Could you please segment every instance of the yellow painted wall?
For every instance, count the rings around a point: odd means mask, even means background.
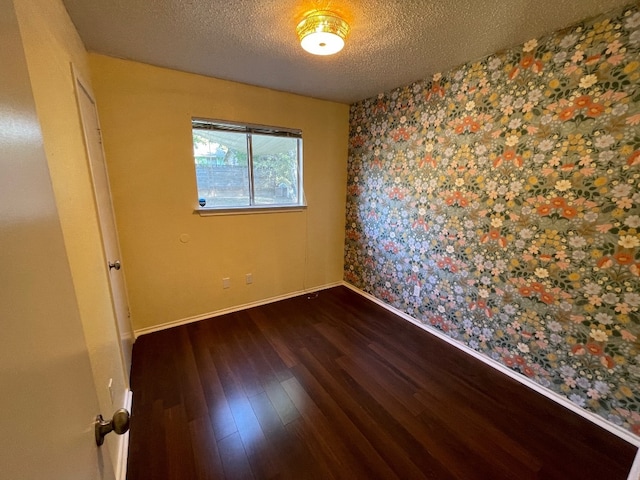
[[[349,106],[98,55],[90,54],[89,59],[101,123],[134,329],[139,330],[322,286],[342,281],[348,127]],[[197,197],[191,138],[191,117],[200,117],[302,129],[304,146],[304,185],[308,210],[297,212],[202,217],[194,213]],[[222,277],[231,277],[231,288],[222,290]],[[246,273],[253,273],[253,285],[245,285]],[[182,233],[190,237],[188,244],[180,241]]]
[[[91,180],[90,172],[76,100],[71,65],[88,81],[90,76],[86,51],[61,1],[57,0],[15,0],[15,7],[21,33],[38,116],[41,126],[46,154],[77,300],[90,357],[99,400],[105,416],[109,418],[113,410],[123,406],[128,385],[123,367],[110,292]],[[115,467],[120,440],[108,437],[107,442]],[[107,385],[109,377],[113,379],[114,401],[112,405]]]

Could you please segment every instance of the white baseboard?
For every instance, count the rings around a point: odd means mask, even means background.
[[[630,472],[627,480],[640,480],[640,449],[637,453]]]
[[[178,320],[167,322],[162,324],[135,330],[134,333],[136,339],[142,335],[164,330],[170,328],[195,322],[247,309],[291,298],[305,294],[319,291],[337,286],[341,286],[345,283],[340,281],[294,292],[249,303],[235,306]]]
[[[387,304],[370,294],[346,282],[342,282],[344,286],[368,299],[406,320],[488,365],[559,404],[637,447],[640,447],[640,438],[623,428],[608,421],[600,416],[579,407],[565,397],[547,388],[542,386],[485,355],[450,337],[435,328],[421,322],[398,309]],[[640,462],[637,455],[635,464]],[[635,476],[632,480],[639,480]]]
[[[128,431],[120,437],[120,448],[118,454],[118,462],[116,476],[116,480],[126,480],[128,458],[129,436],[130,432]],[[125,395],[124,407],[130,414],[132,410],[132,402],[133,392],[127,388]]]

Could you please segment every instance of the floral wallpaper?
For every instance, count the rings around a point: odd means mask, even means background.
[[[345,265],[345,280],[382,300],[612,422],[640,435],[640,11],[634,6],[457,68],[351,106]]]

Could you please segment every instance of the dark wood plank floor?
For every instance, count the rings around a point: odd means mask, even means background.
[[[316,298],[303,296],[148,335],[138,338],[133,351],[132,386],[134,397],[128,471],[128,480],[195,479],[423,479],[626,479],[636,452],[636,448],[345,288],[339,287],[319,292]]]

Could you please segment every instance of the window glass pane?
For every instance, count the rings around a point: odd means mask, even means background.
[[[250,205],[250,194],[248,170],[247,138],[245,133],[193,129],[193,142],[199,203],[203,207],[234,207]]]
[[[294,138],[253,134],[252,141],[255,205],[289,205],[298,203],[298,139]]]

